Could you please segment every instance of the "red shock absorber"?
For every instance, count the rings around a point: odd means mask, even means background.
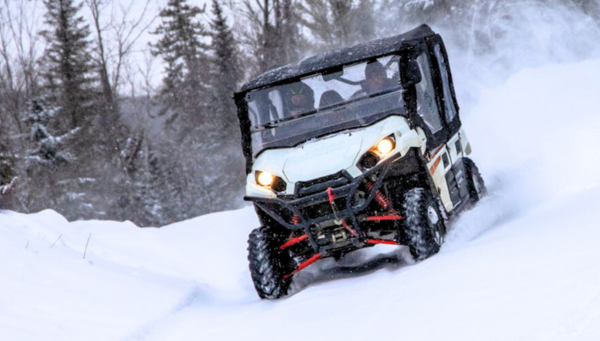
[[[380,190],[376,190],[374,198],[377,203],[385,210],[389,207],[390,203],[389,199],[385,197],[385,196]],[[368,191],[372,191],[373,185],[371,182],[367,182],[365,185]]]
[[[296,225],[298,225],[300,222],[300,216],[298,214],[294,214],[291,220],[291,224]]]

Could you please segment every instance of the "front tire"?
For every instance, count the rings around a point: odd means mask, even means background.
[[[437,201],[428,190],[421,188],[415,188],[408,190],[404,195],[403,206],[403,222],[405,242],[408,246],[413,257],[416,261],[424,260],[439,252],[446,230],[443,217],[440,213]]]
[[[278,237],[273,232],[267,225],[253,230],[249,237],[248,244],[248,256],[250,272],[256,291],[260,298],[265,299],[277,299],[287,295],[292,279],[291,277],[285,279],[285,275],[291,272],[289,265],[292,263],[292,259],[288,251],[278,249],[282,243]]]

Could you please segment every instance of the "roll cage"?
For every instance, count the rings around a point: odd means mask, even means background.
[[[242,136],[242,146],[246,161],[246,172],[250,172],[254,160],[262,150],[280,147],[292,147],[307,140],[301,138],[291,139],[271,145],[267,143],[257,148],[252,135],[257,129],[250,116],[247,96],[263,89],[298,82],[307,77],[319,73],[325,75],[338,73],[343,66],[374,60],[387,55],[399,55],[399,76],[401,87],[398,91],[402,108],[383,107],[377,112],[366,115],[369,119],[359,120],[360,124],[335,124],[315,126],[305,137],[309,138],[327,135],[335,132],[371,124],[393,114],[406,116],[412,124],[423,129],[427,138],[427,149],[432,150],[444,143],[460,129],[459,109],[456,98],[446,50],[441,37],[425,24],[413,30],[393,37],[377,40],[314,56],[297,63],[287,65],[264,73],[244,85],[235,95]],[[358,100],[347,105],[359,113],[377,106],[361,105],[364,100],[375,101],[384,97],[389,93],[384,93]],[[296,121],[315,119],[319,116],[306,116]],[[307,115],[315,112],[306,112]]]

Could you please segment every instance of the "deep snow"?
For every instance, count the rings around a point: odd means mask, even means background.
[[[464,213],[454,225],[440,254],[415,265],[404,248],[381,246],[351,255],[337,264],[328,258],[297,275],[294,295],[278,302],[258,300],[247,271],[246,236],[258,223],[252,208],[208,215],[157,229],[141,229],[128,222],[82,221],[70,223],[52,210],[28,215],[0,210],[0,340],[338,340],[600,340],[600,259],[600,230],[595,216],[600,206],[600,157],[595,148],[600,144],[600,59],[573,64],[553,65],[520,71],[498,87],[482,90],[479,100],[463,121],[474,151],[473,156],[487,182],[491,194],[472,210]]]

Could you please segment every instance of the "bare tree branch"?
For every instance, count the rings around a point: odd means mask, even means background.
[[[150,15],[151,0],[145,0],[140,14],[133,15],[134,10],[140,8],[139,1],[130,0],[126,1],[104,0],[85,0],[91,12],[97,37],[98,53],[97,60],[101,68],[101,78],[104,92],[107,96],[109,87],[113,96],[119,95],[124,65],[140,39],[156,21],[158,14]],[[113,42],[107,45],[108,41]]]
[[[0,110],[7,112],[11,118],[19,134],[24,133],[24,128],[19,115],[26,109],[26,100],[32,96],[35,89],[39,73],[35,64],[38,58],[39,32],[38,23],[35,18],[38,7],[37,2],[22,0],[2,0],[2,6],[0,6],[0,70],[0,88],[4,89],[0,103]]]

